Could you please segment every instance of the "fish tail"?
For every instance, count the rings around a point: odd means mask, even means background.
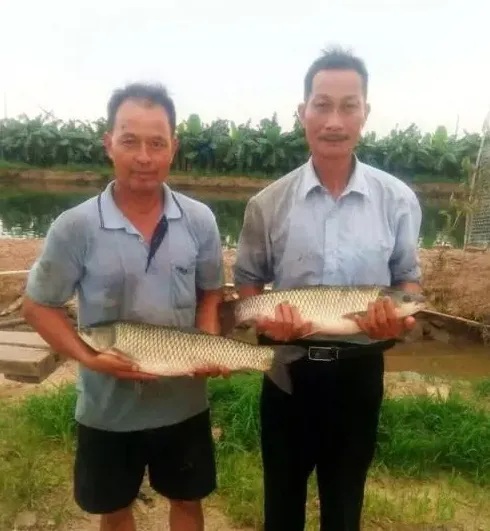
[[[273,363],[274,364],[288,365],[304,357],[305,353],[304,349],[300,347],[286,345],[283,347],[275,349],[275,353]]]
[[[281,383],[281,388],[289,394],[292,394],[293,389],[291,376],[289,369],[289,365],[305,356],[304,349],[288,346],[284,346],[276,349],[270,371],[274,373],[276,377]]]
[[[294,362],[297,361],[305,356],[305,351],[301,348],[290,346],[285,346],[275,349],[275,353],[270,371],[275,373],[283,384],[284,390],[290,394],[292,393],[292,382],[289,369],[289,365]]]

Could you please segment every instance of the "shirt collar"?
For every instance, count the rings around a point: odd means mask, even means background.
[[[133,231],[132,225],[115,203],[114,198],[112,193],[115,181],[111,180],[99,196],[99,213],[100,223],[103,228],[114,229],[125,229]],[[166,183],[162,183],[162,191],[164,194],[164,213],[168,219],[177,219],[182,216],[182,212],[180,206],[177,202],[170,188]]]
[[[362,165],[355,155],[353,155],[354,163],[354,169],[351,175],[348,183],[346,189],[342,192],[341,197],[349,194],[350,193],[356,193],[369,197],[369,190],[367,181],[363,170]],[[299,190],[300,196],[303,200],[313,189],[324,189],[318,178],[313,163],[311,156],[305,164]]]

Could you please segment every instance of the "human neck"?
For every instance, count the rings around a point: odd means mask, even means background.
[[[144,215],[153,212],[157,209],[160,210],[163,204],[163,194],[160,188],[156,191],[146,194],[135,194],[129,190],[121,186],[116,182],[113,189],[113,196],[117,205],[123,212],[134,215]]]
[[[321,183],[329,192],[334,198],[338,198],[347,186],[353,167],[354,162],[351,156],[347,157],[335,159],[327,159],[313,156],[312,160],[315,171],[318,178]]]

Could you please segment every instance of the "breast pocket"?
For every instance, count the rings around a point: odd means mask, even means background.
[[[360,284],[390,284],[390,274],[389,263],[393,248],[390,242],[376,238],[371,238],[367,237],[357,237],[354,245],[346,247],[345,252],[344,264],[347,270],[351,272],[352,282]]]
[[[172,261],[171,266],[172,294],[172,303],[175,308],[187,308],[195,306],[196,292],[196,263],[195,259],[190,259],[186,260],[176,260]]]
[[[319,235],[312,225],[308,225],[300,216],[289,220],[277,235],[273,245],[273,251],[275,267],[275,277],[281,279],[281,287],[286,288],[317,283],[323,267],[322,244],[319,240]]]

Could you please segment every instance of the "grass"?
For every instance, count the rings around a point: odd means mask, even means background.
[[[488,378],[482,379],[475,382],[474,382],[473,386],[473,390],[476,396],[481,399],[490,399],[490,377]]]
[[[19,511],[30,510],[45,512],[49,519],[59,524],[66,516],[72,495],[71,488],[71,459],[73,448],[73,438],[71,434],[71,422],[74,393],[72,387],[64,387],[48,395],[32,396],[19,403],[10,403],[4,399],[0,404],[0,529],[11,529],[14,517]]]
[[[449,522],[464,525],[463,529],[490,529],[490,508],[487,503],[490,498],[490,411],[482,404],[490,394],[490,378],[474,383],[470,395],[464,398],[453,393],[446,402],[422,397],[386,399],[383,405],[377,455],[369,476],[365,502],[364,529],[398,529],[397,525],[442,525]],[[14,517],[20,510],[32,510],[56,523],[69,517],[72,510],[73,411],[76,395],[73,385],[65,385],[56,390],[40,394],[30,394],[21,401],[0,401],[0,529],[11,529]],[[215,497],[226,514],[237,524],[260,528],[262,511],[262,492],[258,413],[260,378],[246,375],[226,380],[214,380],[210,387],[214,426],[220,428],[221,435],[217,443],[217,456],[219,475],[219,491]],[[308,529],[317,529],[318,501],[316,495],[315,480],[312,476],[309,487],[308,508]]]

